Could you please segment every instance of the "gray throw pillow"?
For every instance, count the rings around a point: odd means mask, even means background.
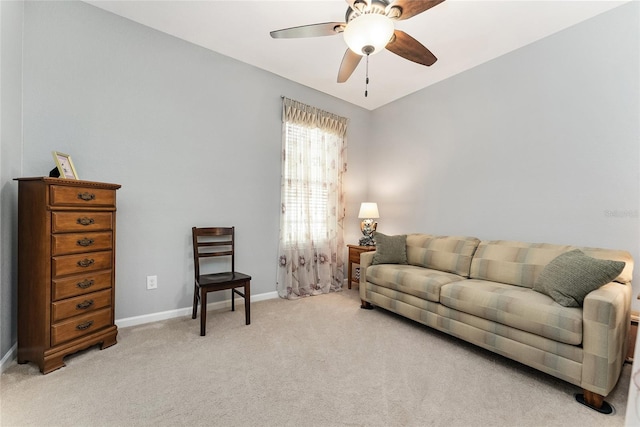
[[[614,280],[624,269],[626,263],[619,261],[597,259],[588,256],[578,249],[576,249],[560,255],[551,261],[542,271],[533,286],[534,290],[548,295],[561,305],[568,307],[581,307],[587,294]]]
[[[379,264],[407,264],[406,245],[406,235],[402,235],[388,236],[376,231],[375,235],[376,247],[376,251],[373,257],[372,265]]]

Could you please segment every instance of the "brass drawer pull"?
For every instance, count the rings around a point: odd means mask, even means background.
[[[77,330],[85,330],[92,326],[94,322],[95,321],[91,320],[86,322],[85,322],[78,325],[76,327]]]
[[[77,283],[76,286],[82,289],[86,289],[90,287],[94,284],[94,280],[92,279],[90,280],[86,279],[81,282]]]
[[[86,247],[90,246],[94,244],[94,239],[86,238],[86,237],[77,241],[77,244],[81,246]]]
[[[77,265],[84,268],[88,267],[94,264],[95,260],[93,259],[88,259],[86,258],[77,262]]]
[[[93,305],[94,304],[94,300],[90,299],[92,300],[86,300],[83,302],[76,305],[77,309],[84,310],[82,309],[87,309]]]
[[[93,218],[82,217],[77,219],[77,223],[84,226],[88,226],[94,224],[95,222]]]
[[[78,193],[78,199],[85,200],[83,201],[88,201],[95,200],[96,196],[92,193],[85,192],[83,193]]]

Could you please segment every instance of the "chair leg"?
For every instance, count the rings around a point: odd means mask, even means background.
[[[231,305],[232,311],[235,311],[235,299],[234,290],[232,287],[231,292]]]
[[[196,319],[197,315],[197,306],[199,298],[198,292],[198,288],[196,284],[194,282],[194,295],[193,302],[192,319]]]
[[[250,281],[246,281],[244,288],[245,308],[245,315],[246,325],[250,325]]]
[[[206,328],[207,306],[207,293],[205,289],[201,288],[200,287],[201,313],[201,326],[200,335],[205,337],[206,333]]]

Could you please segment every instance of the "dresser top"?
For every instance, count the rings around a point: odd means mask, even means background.
[[[39,181],[45,184],[58,185],[72,186],[85,187],[96,187],[112,189],[117,189],[121,188],[121,184],[116,184],[100,182],[81,180],[66,179],[62,178],[44,177],[24,177],[20,178],[16,178],[13,180],[20,181]]]

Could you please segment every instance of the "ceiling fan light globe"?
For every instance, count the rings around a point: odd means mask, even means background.
[[[394,25],[391,19],[384,15],[373,13],[369,13],[358,16],[349,22],[344,31],[344,39],[349,48],[355,53],[359,55],[366,55],[378,53],[386,46],[393,35],[394,31]]]

